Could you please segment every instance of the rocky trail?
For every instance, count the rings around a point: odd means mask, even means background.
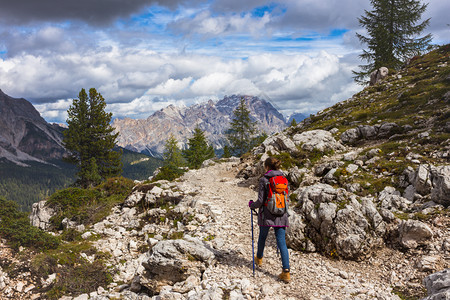
[[[268,239],[262,268],[257,268],[255,276],[252,275],[252,251],[250,211],[247,205],[249,199],[256,199],[258,193],[247,187],[239,187],[240,180],[235,177],[237,169],[232,167],[228,164],[219,164],[188,173],[182,178],[200,190],[199,200],[209,204],[212,210],[218,214],[217,221],[210,224],[209,232],[215,236],[212,243],[219,254],[218,263],[207,269],[203,275],[203,280],[208,284],[216,284],[223,283],[229,287],[235,282],[236,289],[229,291],[233,295],[232,299],[237,299],[242,295],[249,299],[328,299],[399,299],[392,291],[392,281],[395,276],[388,276],[387,271],[394,262],[401,264],[401,254],[387,251],[378,258],[362,263],[335,260],[316,254],[306,254],[290,250],[291,275],[292,279],[291,284],[283,284],[277,277],[281,270],[281,261],[276,252],[276,244],[272,231]],[[258,233],[256,220],[254,216],[255,252]],[[384,263],[384,259],[392,261]]]
[[[424,286],[424,278],[433,272],[448,269],[450,258],[434,249],[449,237],[448,218],[438,215],[431,225],[437,238],[426,249],[422,247],[402,252],[393,247],[383,247],[358,261],[339,259],[335,253],[300,252],[289,247],[291,274],[291,282],[286,284],[277,279],[281,269],[281,259],[277,254],[274,233],[270,232],[266,244],[263,263],[253,277],[252,262],[251,218],[248,201],[257,197],[257,193],[247,181],[236,177],[243,166],[238,159],[223,162],[211,162],[201,169],[189,171],[173,182],[161,181],[154,183],[137,185],[123,203],[114,207],[105,219],[82,230],[82,238],[91,242],[99,253],[107,253],[106,267],[113,272],[112,284],[100,286],[92,292],[79,295],[74,292],[64,296],[59,300],[88,300],[129,299],[134,300],[195,299],[301,299],[310,300],[353,299],[357,300],[370,299],[422,299],[427,295]],[[40,284],[44,289],[58,281],[58,273],[31,280],[29,272],[17,275],[0,272],[0,299],[46,299],[45,295],[34,287]],[[46,227],[51,214],[46,213],[45,204],[40,202],[41,212],[33,215],[36,226]],[[79,253],[87,262],[94,262],[98,257],[91,251]],[[442,288],[441,281],[449,277],[444,270],[435,281],[436,291]],[[259,230],[255,215],[254,224],[255,252]],[[446,298],[425,298],[429,300]],[[10,252],[7,256],[14,260]],[[292,211],[294,221],[296,212]]]

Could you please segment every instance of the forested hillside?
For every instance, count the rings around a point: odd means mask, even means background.
[[[29,211],[33,203],[40,201],[54,193],[57,190],[65,188],[74,183],[76,171],[75,166],[61,161],[53,161],[52,164],[44,164],[36,162],[29,162],[30,167],[23,167],[8,161],[0,161],[0,195],[6,199],[16,201],[22,210]],[[162,161],[158,159],[124,149],[122,158],[123,166],[123,171],[122,176],[135,180],[144,180],[153,174],[154,170],[162,165]]]

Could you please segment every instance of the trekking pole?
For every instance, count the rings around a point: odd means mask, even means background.
[[[253,213],[252,209],[250,209],[251,217],[251,225],[252,241],[252,252],[253,268],[253,276],[255,276],[255,263],[254,246],[254,239],[253,222]]]

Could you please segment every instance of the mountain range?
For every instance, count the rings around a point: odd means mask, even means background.
[[[25,99],[8,96],[0,90],[0,196],[18,202],[24,210],[28,210],[32,204],[48,196],[58,189],[64,188],[75,181],[75,166],[63,162],[62,158],[66,152],[62,142],[64,129],[61,125],[47,123],[31,103]],[[286,127],[285,118],[269,102],[250,96],[229,96],[217,102],[211,101],[189,107],[180,108],[171,105],[153,114],[145,120],[116,119],[113,124],[120,133],[117,145],[125,148],[122,157],[124,177],[141,180],[148,178],[157,167],[161,166],[161,160],[147,155],[158,157],[163,151],[165,141],[171,133],[179,140],[181,144],[185,143],[197,125],[203,130],[216,149],[220,149],[224,144],[224,131],[228,128],[233,112],[242,97],[246,100],[247,105],[251,112],[251,117],[258,122],[260,131],[271,133],[280,131]]]
[[[154,156],[159,156],[164,150],[164,143],[172,133],[183,149],[197,126],[205,132],[205,136],[212,144],[216,150],[220,150],[226,145],[225,134],[233,117],[233,113],[243,98],[250,112],[250,117],[257,122],[258,132],[264,132],[271,134],[281,131],[287,126],[284,116],[269,102],[254,96],[242,95],[226,96],[217,102],[210,100],[204,103],[197,104],[189,107],[177,107],[172,105],[155,112],[146,119],[114,119],[113,126],[119,134],[118,141],[118,145],[130,150],[147,154]]]
[[[22,98],[14,98],[7,95],[0,90],[0,157],[19,165],[28,166],[26,162],[32,161],[44,163],[54,159],[61,159],[65,151],[62,142],[62,129],[60,126],[47,123],[41,116],[31,103]]]

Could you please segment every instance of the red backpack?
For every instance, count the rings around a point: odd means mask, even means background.
[[[288,194],[288,181],[285,177],[280,175],[281,176],[276,176],[268,178],[269,180],[269,184],[268,195],[267,200],[264,205],[272,215],[281,216],[285,214],[288,210],[288,201],[289,203]]]

